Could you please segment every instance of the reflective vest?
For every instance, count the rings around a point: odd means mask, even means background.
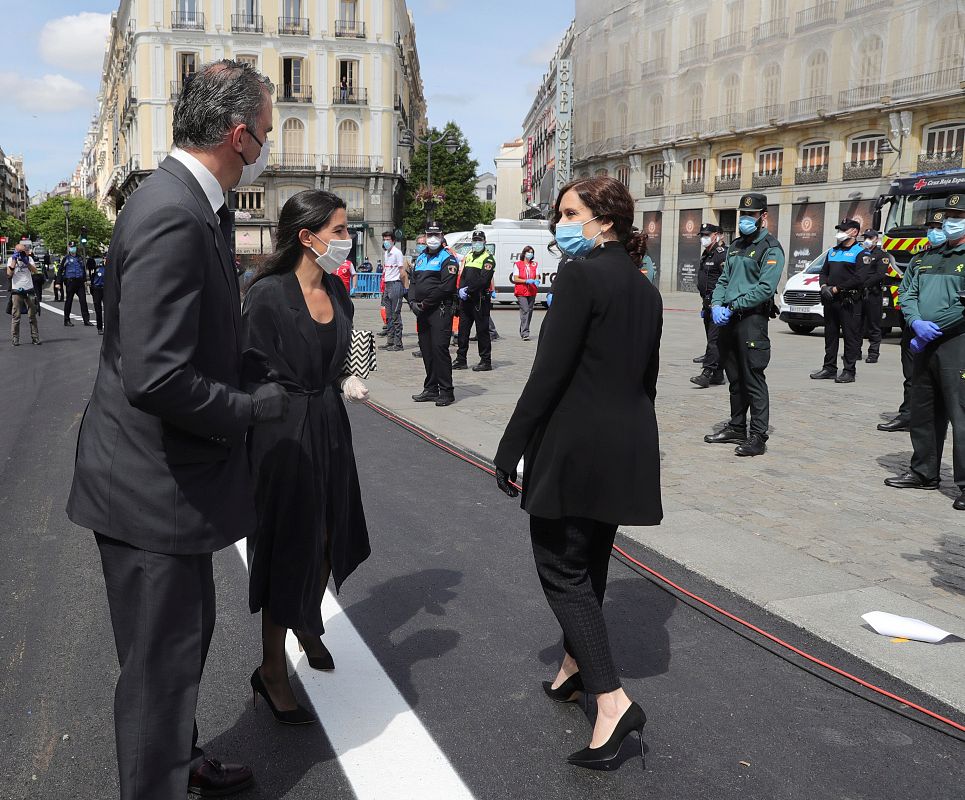
[[[538,278],[538,263],[534,260],[528,262],[521,260],[516,262],[518,277],[525,280]],[[514,295],[518,297],[535,297],[539,291],[536,286],[529,284],[522,284],[516,283],[514,289]]]

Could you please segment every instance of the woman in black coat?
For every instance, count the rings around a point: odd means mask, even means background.
[[[297,705],[289,681],[285,651],[286,630],[292,629],[315,669],[334,669],[334,661],[319,637],[324,631],[320,610],[322,595],[331,574],[337,590],[370,552],[349,423],[341,394],[356,401],[367,398],[367,390],[358,378],[342,375],[351,336],[354,309],[342,281],[333,274],[351,248],[344,202],[331,193],[312,190],[293,195],[279,216],[276,250],[246,292],[243,311],[246,358],[263,380],[270,376],[287,390],[292,402],[286,419],[254,428],[248,433],[249,456],[256,487],[257,528],[248,541],[251,612],[262,612],[263,661],[250,678],[253,690],[263,696],[278,720],[292,725],[317,721],[313,714]]]
[[[584,690],[597,695],[598,713],[590,746],[570,756],[569,763],[592,768],[608,768],[629,732],[642,733],[646,715],[622,690],[611,653],[602,611],[609,559],[618,524],[655,525],[661,521],[658,433],[654,408],[663,307],[659,292],[638,269],[645,251],[644,235],[632,230],[634,203],[625,186],[610,177],[579,179],[560,190],[552,227],[559,247],[573,259],[558,273],[553,288],[553,303],[544,321],[532,371],[501,441],[495,459],[498,487],[515,497],[514,479],[520,457],[525,455],[522,506],[531,516],[531,536],[540,582],[564,633],[564,657],[556,679],[543,685],[549,697],[566,703]]]

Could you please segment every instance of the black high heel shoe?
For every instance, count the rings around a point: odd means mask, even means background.
[[[584,687],[580,673],[578,672],[572,675],[555,690],[552,686],[552,682],[546,680],[542,684],[544,691],[549,698],[558,703],[567,703],[577,701],[579,693],[584,692]]]
[[[607,742],[598,748],[587,747],[568,756],[568,762],[573,765],[596,770],[607,770],[611,769],[624,741],[633,731],[637,731],[639,739],[641,758],[644,759],[644,742],[642,737],[643,729],[646,723],[646,716],[643,710],[636,702],[632,702],[630,706],[620,719]]]
[[[260,675],[260,669],[256,668],[250,679],[250,683],[253,690],[253,705],[256,705],[257,696],[260,694],[268,705],[276,720],[282,724],[291,725],[305,725],[318,723],[318,719],[315,714],[299,705],[293,710],[281,711],[276,708]]]
[[[319,637],[308,638],[297,631],[293,631],[299,643],[299,649],[305,653],[308,663],[313,669],[321,671],[334,671],[335,667],[333,657]],[[314,655],[310,654],[310,642],[312,647],[316,643],[321,649],[321,653]]]

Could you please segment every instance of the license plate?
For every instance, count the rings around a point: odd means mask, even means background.
[[[789,308],[790,313],[803,313],[807,314],[812,312],[812,306],[800,306],[790,305]]]

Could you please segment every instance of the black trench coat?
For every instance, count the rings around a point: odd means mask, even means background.
[[[658,291],[637,269],[621,243],[607,243],[561,269],[553,286],[554,301],[544,321],[531,374],[498,447],[494,464],[512,475],[521,455],[525,454],[522,505],[531,515],[552,519],[583,517],[611,524],[656,525],[662,518],[658,433],[654,407],[662,325],[662,301]]]
[[[247,539],[250,576],[249,603],[252,614],[266,608],[276,624],[317,634],[324,632],[320,611],[326,565],[329,560],[336,589],[371,554],[348,418],[338,384],[350,340],[354,310],[343,283],[335,276],[325,274],[324,283],[334,306],[338,341],[333,359],[324,364],[312,319],[295,274],[291,273],[261,278],[246,294],[243,311],[243,333],[246,351],[253,348],[267,356],[268,367],[278,373],[278,380],[291,395],[291,405],[285,420],[252,427],[248,439],[249,460],[255,484],[256,532]]]

